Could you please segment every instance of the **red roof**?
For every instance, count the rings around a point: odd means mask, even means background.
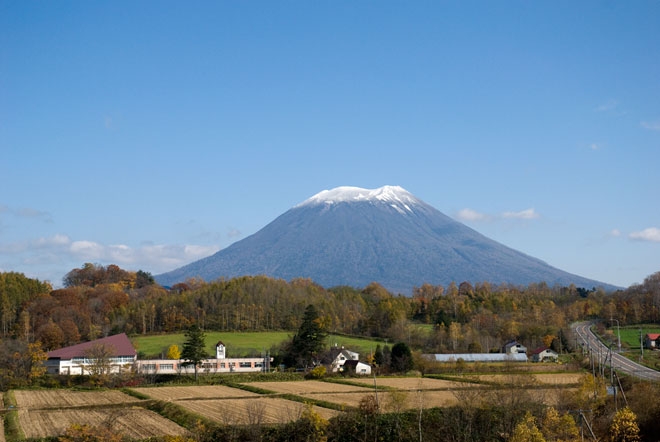
[[[545,345],[534,350],[531,354],[533,355],[542,353],[544,351],[550,349],[547,347]]]
[[[648,333],[646,336],[651,340],[657,340],[660,336],[660,334],[658,333]]]
[[[48,353],[48,358],[65,359],[71,359],[77,357],[85,357],[90,348],[99,345],[104,345],[110,347],[113,351],[111,357],[126,356],[136,357],[137,352],[124,332],[120,334],[67,347],[52,351]]]

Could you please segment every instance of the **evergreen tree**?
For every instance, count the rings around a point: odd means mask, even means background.
[[[195,379],[197,382],[198,372],[198,367],[201,362],[208,357],[205,348],[205,333],[196,325],[192,325],[185,333],[186,340],[185,341],[181,353],[181,358],[185,364],[194,364]]]
[[[310,304],[305,310],[302,322],[298,331],[293,338],[290,348],[289,360],[294,360],[297,365],[305,367],[312,365],[314,360],[319,353],[323,350],[327,333],[322,326],[320,322],[318,313],[315,307]]]
[[[408,345],[402,342],[400,342],[395,344],[392,348],[391,355],[391,362],[390,366],[392,371],[397,372],[405,372],[411,370],[413,367],[413,363],[412,354],[410,349]]]

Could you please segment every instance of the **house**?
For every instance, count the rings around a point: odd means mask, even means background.
[[[527,348],[521,344],[514,340],[507,343],[502,347],[502,353],[508,353],[506,354],[517,353],[522,353],[526,354],[527,352]]]
[[[422,357],[436,362],[451,363],[461,360],[465,362],[528,362],[527,355],[524,353],[460,353],[458,354],[424,354]]]
[[[531,358],[532,362],[558,362],[558,354],[552,350],[547,347],[540,347],[531,352]]]
[[[371,365],[355,360],[346,360],[343,366],[345,373],[349,374],[366,375],[371,375]]]
[[[136,361],[138,354],[125,333],[120,334],[111,336],[71,346],[48,352],[48,358],[45,363],[47,372],[51,374],[76,375],[90,374],[97,369],[101,369],[105,372],[114,373],[130,370]]]
[[[655,349],[660,348],[660,334],[656,333],[647,333],[644,338],[644,347],[648,349]]]
[[[359,354],[336,346],[325,353],[321,359],[321,364],[325,366],[329,371],[334,373],[343,371],[344,364],[348,361],[357,361],[359,358]]]

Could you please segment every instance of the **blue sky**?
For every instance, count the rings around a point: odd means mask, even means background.
[[[324,189],[345,186],[372,188],[397,184],[448,215],[494,239],[572,273],[626,287],[660,270],[660,2],[488,1],[323,1],[177,2],[0,1],[0,270],[20,272],[59,285],[64,274],[88,261],[159,274],[208,255],[259,230],[283,212]]]

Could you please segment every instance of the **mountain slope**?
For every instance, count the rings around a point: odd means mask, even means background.
[[[155,277],[160,284],[171,285],[197,275],[208,281],[222,277],[262,274],[288,280],[299,277],[308,277],[325,287],[344,285],[363,287],[375,281],[394,292],[409,294],[413,287],[426,283],[446,285],[453,281],[504,283],[520,285],[544,281],[551,286],[555,284],[587,287],[602,286],[608,290],[615,287],[556,269],[537,259],[507,247],[448,217],[403,189],[394,185],[372,190],[344,187],[323,191],[286,212],[256,233],[208,257]]]

